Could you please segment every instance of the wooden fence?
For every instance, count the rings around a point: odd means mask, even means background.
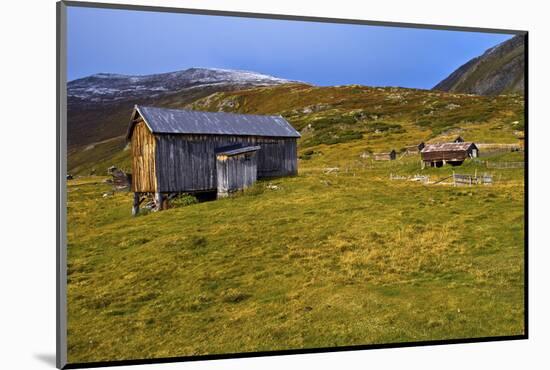
[[[406,176],[398,175],[391,173],[390,174],[390,180],[405,180],[419,182],[426,184],[428,184],[430,180],[429,176],[424,175],[416,174],[413,176]]]
[[[486,161],[485,163],[487,168],[506,169],[520,168],[524,168],[525,164],[524,162],[492,162]]]
[[[472,175],[468,174],[457,174],[453,173],[452,175],[441,178],[434,181],[430,181],[430,177],[425,175],[421,175],[417,174],[413,176],[408,176],[396,175],[390,172],[390,180],[399,180],[416,181],[425,184],[430,185],[443,184],[456,186],[465,185],[489,185],[493,184],[493,176],[485,173],[481,175],[478,175],[476,170],[476,173]]]
[[[513,144],[507,144],[485,143],[476,143],[477,148],[478,147],[480,156],[488,156],[500,153],[510,152],[521,151],[522,149],[519,143]]]
[[[469,185],[469,186],[481,184],[485,185],[489,185],[493,183],[493,179],[491,175],[485,174],[479,176],[475,175],[455,174],[453,173],[452,177],[454,186],[461,185]]]

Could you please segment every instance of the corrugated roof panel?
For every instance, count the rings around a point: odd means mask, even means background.
[[[261,146],[247,146],[249,147],[245,147],[229,150],[228,150],[217,153],[217,155],[221,155],[232,156],[239,154],[250,152],[257,151],[261,149]]]
[[[135,108],[143,118],[153,133],[158,134],[203,134],[226,135],[261,136],[274,137],[293,137],[297,138],[301,136],[282,116],[251,115],[239,114],[220,112],[207,112],[188,110],[171,109],[141,106],[136,106]],[[131,136],[132,127],[131,125],[127,136]]]
[[[468,142],[461,142],[459,143],[442,143],[428,144],[420,151],[423,153],[429,152],[446,151],[465,151],[469,149],[471,145],[476,145]]]

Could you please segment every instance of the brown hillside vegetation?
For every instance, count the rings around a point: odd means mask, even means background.
[[[299,84],[287,84],[271,87],[263,87],[231,92],[218,92],[191,103],[187,100],[170,99],[153,102],[158,106],[164,107],[260,114],[281,114],[304,136],[299,144],[301,152],[315,150],[323,146],[332,146],[339,143],[354,142],[356,149],[350,154],[355,155],[362,150],[384,150],[393,148],[398,150],[421,141],[436,140],[442,135],[458,133],[470,141],[494,143],[516,143],[517,138],[514,132],[523,130],[523,97],[514,95],[490,97],[401,88],[379,88],[354,85],[333,87],[315,87]],[[96,145],[90,150],[90,144],[71,148],[69,152],[69,173],[88,174],[92,168],[102,171],[111,165],[128,169],[128,152],[122,151],[126,144],[122,138],[110,142]],[[125,133],[129,109],[119,114],[111,135],[119,136]],[[339,149],[335,146],[330,151]]]

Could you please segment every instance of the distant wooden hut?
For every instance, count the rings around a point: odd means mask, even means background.
[[[461,136],[457,136],[454,140],[453,142],[456,143],[463,143],[464,141],[464,140]]]
[[[428,144],[421,150],[421,157],[424,165],[435,167],[440,167],[445,164],[460,165],[468,158],[474,158],[479,156],[479,148],[473,143],[461,142],[463,143],[452,143],[444,143]]]
[[[176,193],[190,193],[218,191],[217,155],[221,148],[232,146],[243,148],[248,147],[259,147],[255,159],[258,178],[293,175],[297,174],[297,140],[301,135],[281,116],[248,115],[217,112],[206,112],[146,107],[136,105],[132,113],[126,138],[131,142],[134,202],[133,213],[138,213],[141,195],[154,194],[156,207],[160,209],[164,197]],[[238,156],[234,163],[246,163]]]
[[[393,151],[380,153],[375,153],[373,154],[374,160],[380,161],[389,160],[395,160],[396,158],[396,152],[395,150],[391,150]]]

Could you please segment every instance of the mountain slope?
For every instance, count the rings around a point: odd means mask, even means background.
[[[450,92],[467,93],[481,95],[496,95],[514,93],[524,94],[524,81],[525,49],[524,36],[518,35],[488,50],[480,56],[472,59],[460,67],[435,86],[432,90],[437,90]]]
[[[140,76],[133,76],[102,73],[71,81],[67,84],[68,106],[68,146],[73,149],[116,137],[124,134],[129,116],[134,104],[143,104],[158,105],[176,108],[202,97],[221,91],[230,91],[260,86],[271,86],[293,82],[283,79],[263,74],[245,71],[219,69],[191,68],[186,70],[168,73]]]
[[[374,152],[396,150],[428,140],[446,140],[447,136],[461,134],[466,140],[491,143],[517,143],[515,132],[523,129],[523,99],[513,95],[489,97],[400,88],[383,88],[354,85],[330,87],[318,87],[301,84],[283,84],[232,91],[217,92],[188,104],[179,104],[180,108],[208,111],[221,111],[251,114],[281,114],[302,134],[299,144],[300,157],[305,160],[314,157],[316,161],[331,163],[342,160],[356,160],[364,152]],[[125,144],[124,137],[115,140],[97,143],[84,150],[76,151],[69,156],[69,171],[73,174],[89,174],[93,168],[102,173],[111,165],[130,170],[129,151],[121,151]],[[157,106],[170,106],[170,102],[159,100]]]
[[[73,104],[78,101],[110,103],[122,100],[145,98],[152,98],[163,94],[176,92],[185,89],[216,85],[273,85],[290,82],[287,80],[263,74],[246,71],[219,69],[191,68],[186,70],[160,74],[137,76],[101,73],[68,82],[68,97]]]

